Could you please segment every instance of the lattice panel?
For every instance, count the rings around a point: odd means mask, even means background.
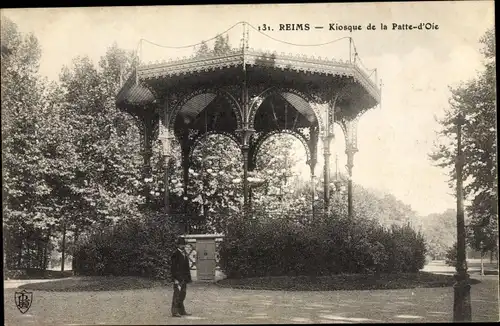
[[[216,270],[220,270],[221,269],[220,264],[220,251],[221,241],[216,241],[215,244],[216,248],[215,246],[216,253],[215,251]]]
[[[194,242],[190,243],[187,243],[184,249],[189,260],[191,270],[196,270],[196,257],[197,253],[196,248],[196,243]]]

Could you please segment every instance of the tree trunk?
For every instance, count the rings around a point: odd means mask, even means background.
[[[73,275],[76,275],[77,270],[76,253],[76,246],[78,241],[79,235],[79,231],[77,227],[75,227],[74,235],[74,239],[72,257],[72,267]]]
[[[480,272],[481,276],[484,276],[484,255],[485,255],[483,251],[481,251],[480,256],[481,267],[481,271]]]
[[[490,264],[494,263],[493,262],[493,251],[494,250],[490,251]]]
[[[43,268],[45,270],[48,268],[49,252],[50,239],[51,235],[51,229],[49,228],[45,245],[44,253],[44,257]]]
[[[19,249],[17,265],[17,268],[21,268],[22,258],[23,246],[23,242],[22,238],[20,238]]]
[[[31,256],[30,245],[29,240],[26,245],[27,245],[27,267],[28,269],[31,268]]]
[[[66,235],[66,225],[64,222],[63,227],[62,241],[62,245],[61,252],[62,250],[61,261],[61,272],[64,272],[65,266],[65,253]]]
[[[41,243],[41,239],[39,238],[37,238],[37,250],[36,257],[37,263],[36,268],[43,269],[42,267],[43,255],[43,249]]]

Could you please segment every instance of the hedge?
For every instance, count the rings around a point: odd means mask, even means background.
[[[148,213],[144,218],[125,220],[117,223],[116,225],[92,232],[81,239],[75,249],[75,271],[77,275],[96,276],[135,276],[150,277],[158,279],[168,279],[170,271],[170,258],[175,246],[175,242],[178,232],[171,221],[164,214],[156,213]]]
[[[373,222],[362,220],[350,220],[343,217],[334,216],[326,220],[319,220],[309,225],[301,225],[284,218],[272,220],[264,219],[259,221],[260,218],[236,221],[229,225],[225,238],[220,247],[221,268],[229,278],[272,276],[316,276],[346,273],[388,273],[393,272],[410,273],[417,272],[425,265],[426,246],[423,236],[408,225],[385,228]]]

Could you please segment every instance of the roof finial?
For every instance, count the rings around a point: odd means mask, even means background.
[[[245,45],[247,50],[249,47],[249,28],[245,22],[246,30],[246,43]]]
[[[245,29],[246,23],[244,22],[242,23],[243,29],[243,31],[241,41],[241,49],[244,50],[245,46]]]

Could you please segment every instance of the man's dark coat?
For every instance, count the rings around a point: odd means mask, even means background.
[[[191,276],[188,257],[184,255],[177,249],[173,254],[171,258],[171,271],[172,281],[177,280],[180,282],[189,283],[192,281]]]

